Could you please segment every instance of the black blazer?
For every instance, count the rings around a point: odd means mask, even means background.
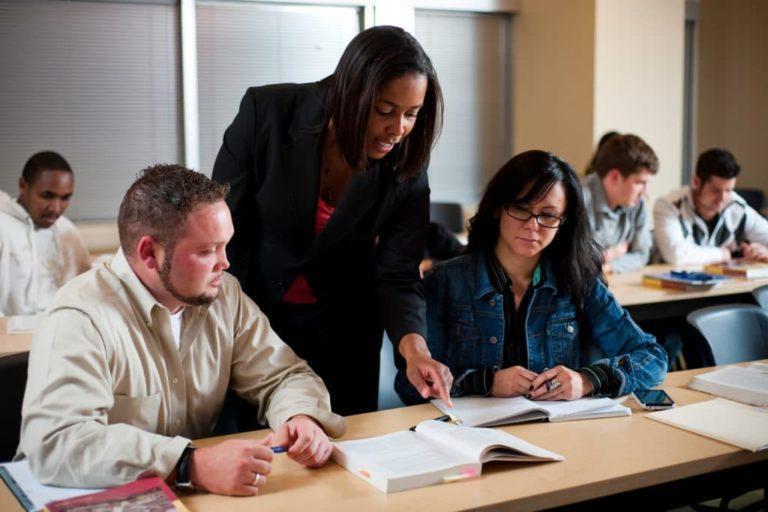
[[[321,140],[326,117],[325,102],[329,78],[319,82],[306,84],[282,84],[249,88],[241,102],[239,113],[227,130],[213,169],[213,179],[232,185],[228,201],[236,232],[228,248],[230,270],[240,281],[245,291],[267,312],[280,303],[282,296],[297,276],[303,273],[321,304],[336,310],[348,319],[372,318],[385,328],[396,345],[407,332],[426,334],[423,288],[417,267],[424,253],[429,214],[429,189],[426,169],[416,178],[401,180],[396,178],[389,157],[373,163],[365,172],[354,175],[326,228],[315,239],[314,224],[320,182]]]

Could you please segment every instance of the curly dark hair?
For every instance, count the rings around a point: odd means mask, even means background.
[[[162,245],[171,251],[179,237],[183,234],[186,217],[193,209],[202,204],[210,204],[225,199],[229,191],[229,185],[217,183],[202,174],[177,164],[158,164],[140,171],[137,180],[130,186],[121,203],[118,216],[118,227],[121,246],[126,255],[130,255],[141,236],[150,235]]]
[[[58,171],[67,172],[73,174],[72,168],[66,160],[59,153],[52,151],[43,151],[35,154],[30,157],[25,164],[22,171],[22,177],[30,185],[34,183],[42,172],[47,171]]]
[[[422,75],[427,78],[428,86],[423,105],[419,112],[413,130],[387,158],[393,159],[397,175],[402,178],[416,176],[426,167],[431,150],[441,129],[443,110],[443,101],[441,89],[436,73],[428,56],[415,38],[399,27],[389,26],[376,26],[360,32],[347,46],[331,78],[327,103],[327,121],[332,120],[337,144],[343,157],[355,169],[366,169],[365,138],[369,116],[378,90],[390,80],[409,75]]]
[[[490,181],[480,202],[476,215],[470,220],[467,252],[480,251],[493,252],[499,237],[500,216],[505,208],[514,203],[533,203],[544,197],[555,184],[561,184],[566,194],[567,204],[563,222],[551,244],[542,251],[542,258],[548,260],[552,267],[558,284],[570,294],[577,308],[582,309],[586,297],[594,287],[595,279],[602,276],[602,255],[600,246],[595,242],[588,220],[578,176],[568,163],[551,153],[539,150],[532,150],[518,154],[501,167]]]

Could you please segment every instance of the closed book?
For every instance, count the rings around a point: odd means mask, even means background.
[[[711,264],[704,266],[704,271],[709,273],[748,279],[768,278],[768,264],[753,262],[744,262],[736,260],[728,263],[723,263]]]
[[[673,271],[664,273],[644,274],[642,280],[642,285],[665,289],[672,289],[684,291],[703,291],[708,290],[716,286],[726,279],[726,276],[701,273],[697,272],[690,273]]]
[[[480,426],[484,427],[535,421],[548,421],[553,422],[592,419],[616,416],[631,416],[631,409],[621,405],[618,400],[607,398],[586,398],[570,401],[535,401],[520,397],[504,398],[471,396],[452,399],[454,407],[450,408],[439,399],[432,400],[433,404],[444,413],[453,415],[465,426],[475,427]]]
[[[563,456],[534,445],[501,430],[463,427],[443,422],[430,420],[419,423],[412,431],[403,431],[371,438],[338,442],[334,443],[332,458],[338,464],[383,492],[392,493],[432,485],[477,477],[481,475],[483,463],[493,461],[528,462],[565,460]]]
[[[137,480],[123,485],[93,494],[49,502],[45,505],[48,512],[99,512],[137,510],[160,512],[189,511],[168,486],[162,478],[152,477]]]
[[[765,365],[754,364],[746,367],[738,366],[730,366],[694,376],[688,385],[690,388],[751,405],[768,406],[768,372]]]

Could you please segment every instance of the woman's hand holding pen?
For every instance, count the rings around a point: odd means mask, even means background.
[[[561,365],[559,365],[554,368],[543,371],[531,384],[528,398],[535,400],[575,400],[591,393],[592,391],[592,385],[590,380],[585,375]]]
[[[406,374],[409,380],[424,399],[434,396],[439,398],[450,407],[454,406],[450,398],[450,392],[453,382],[453,377],[448,367],[432,358],[424,338],[418,334],[412,333],[403,337],[398,346],[399,353],[406,359]]]
[[[514,366],[499,370],[494,373],[493,384],[491,391],[492,396],[499,397],[512,397],[530,394],[530,387],[539,375],[521,366]]]

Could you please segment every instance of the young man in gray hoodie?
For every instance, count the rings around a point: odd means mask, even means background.
[[[14,199],[0,190],[0,316],[37,314],[43,311],[51,301],[58,288],[71,279],[89,268],[89,256],[76,228],[64,215],[74,190],[74,177],[72,169],[63,157],[55,152],[45,151],[33,155],[26,163],[19,181],[19,197]]]

